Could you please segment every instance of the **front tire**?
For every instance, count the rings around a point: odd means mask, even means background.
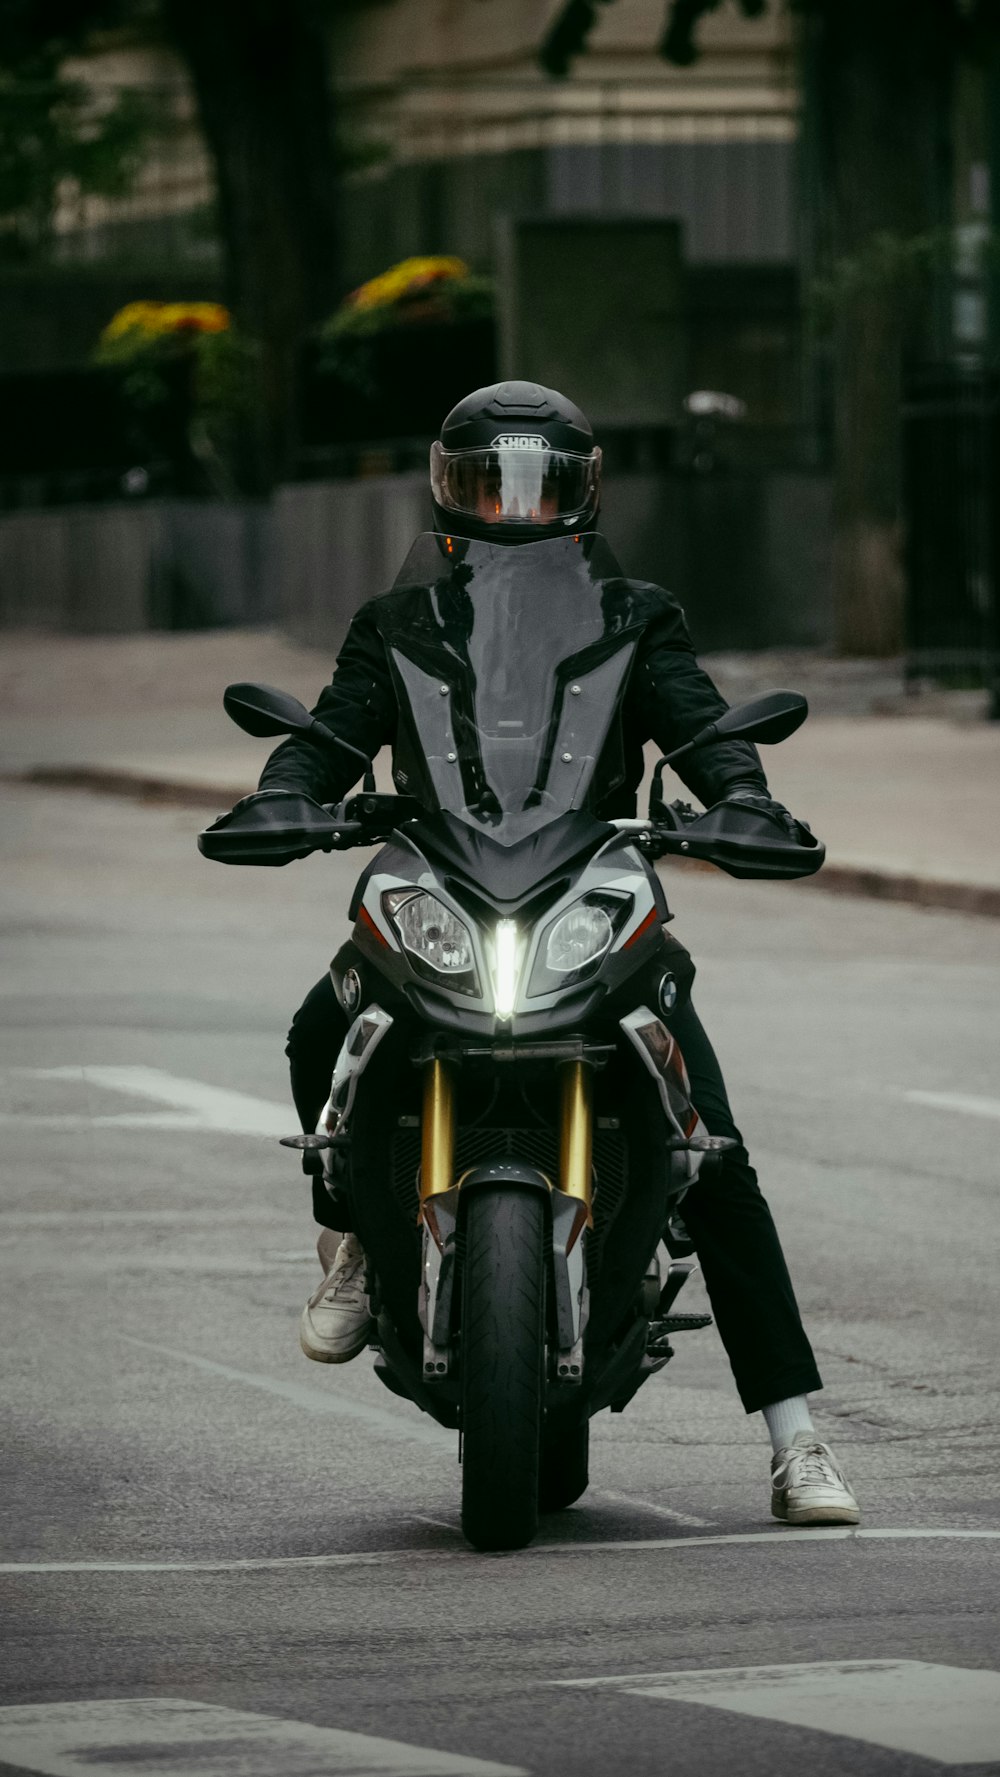
[[[467,1205],[462,1320],[462,1394],[461,1419],[463,1440],[462,1529],[471,1546],[484,1551],[523,1548],[535,1535],[538,1523],[539,1461],[544,1390],[545,1276],[546,1203],[539,1192],[509,1189],[474,1192]]]

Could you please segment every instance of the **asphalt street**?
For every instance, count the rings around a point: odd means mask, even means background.
[[[1000,1342],[997,1329],[1000,922],[829,896],[810,886],[745,885],[689,870],[667,876],[677,931],[700,963],[696,998],[781,1231],[826,1386],[814,1403],[817,1424],[847,1464],[863,1506],[863,1534],[794,1532],[770,1520],[767,1435],[742,1413],[715,1333],[691,1334],[623,1416],[595,1420],[591,1492],[519,1555],[473,1556],[459,1536],[456,1439],[380,1389],[367,1356],[338,1371],[307,1364],[297,1348],[296,1317],[319,1272],[298,1160],[273,1139],[293,1127],[282,1049],[288,1018],[346,933],[345,907],[365,853],[273,871],[225,870],[196,855],[197,811],[7,787],[0,810],[0,1309],[3,1345],[0,1770],[80,1774],[348,1773],[717,1774],[806,1770],[818,1777],[1000,1769]]]

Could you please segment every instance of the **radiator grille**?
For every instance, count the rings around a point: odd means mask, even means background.
[[[535,1166],[555,1182],[558,1171],[558,1140],[556,1132],[537,1125],[530,1127],[475,1126],[458,1129],[456,1144],[456,1175],[491,1158],[508,1157]],[[599,1247],[606,1230],[622,1203],[627,1185],[627,1143],[623,1130],[598,1128],[594,1131],[594,1246]],[[395,1130],[391,1158],[393,1191],[407,1219],[415,1220],[418,1212],[418,1174],[420,1162],[421,1140],[419,1127],[407,1126]]]
[[[604,1129],[598,1127],[594,1133],[594,1240],[592,1245],[599,1248],[607,1228],[621,1206],[628,1185],[628,1156],[627,1139],[622,1128]]]

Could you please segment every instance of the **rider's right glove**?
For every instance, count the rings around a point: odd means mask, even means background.
[[[281,816],[290,813],[288,806],[291,802],[308,817],[310,811],[325,815],[327,811],[299,791],[271,788],[251,793],[239,799],[231,810],[221,815],[207,828],[207,833],[227,830],[239,816],[251,810],[273,811],[279,818],[277,824],[282,825]],[[307,855],[313,847],[300,845],[286,851],[275,849],[271,852],[262,844],[251,860],[257,867],[282,867]],[[261,827],[266,830],[266,818]],[[250,861],[242,857],[241,862]]]

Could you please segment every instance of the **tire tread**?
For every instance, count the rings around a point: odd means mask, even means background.
[[[477,1193],[467,1210],[462,1333],[463,1531],[477,1549],[525,1547],[537,1530],[539,1459],[544,1382],[545,1274],[544,1262],[545,1205],[534,1193],[507,1189]]]

